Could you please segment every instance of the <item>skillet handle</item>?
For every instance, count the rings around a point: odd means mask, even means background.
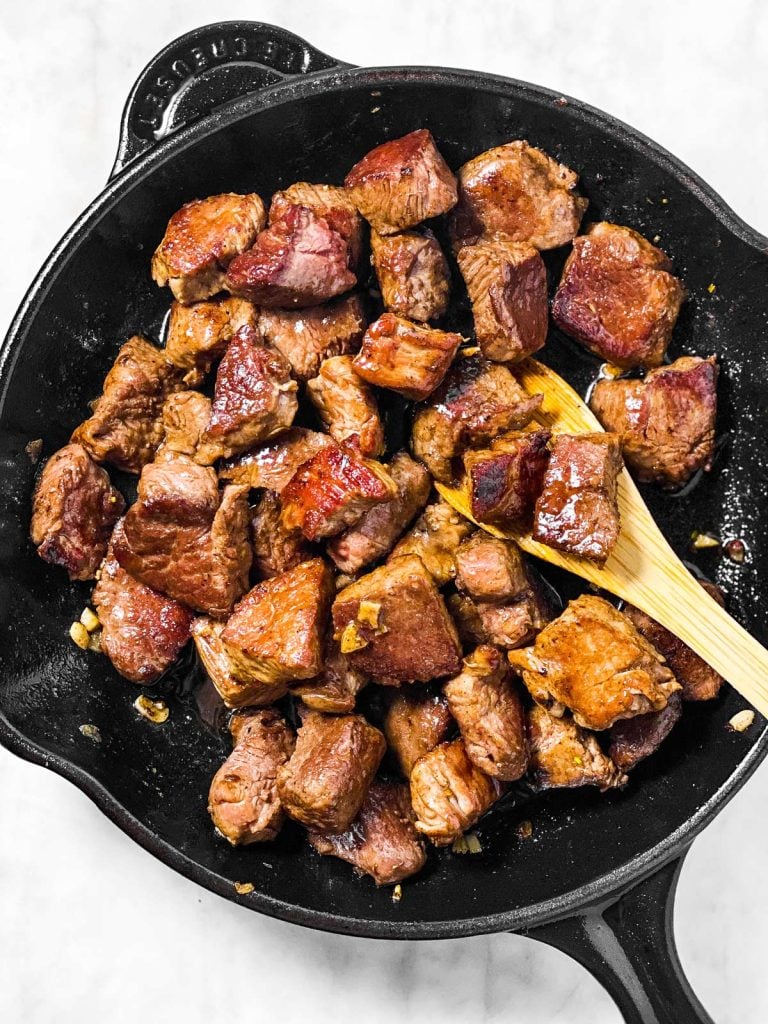
[[[615,1000],[627,1024],[714,1024],[694,993],[684,974],[677,952],[673,931],[673,908],[675,891],[686,850],[682,855],[616,898],[576,916],[532,928],[523,934],[553,946],[568,954],[589,970]]]
[[[292,33],[270,24],[248,21],[233,21],[204,26],[179,37],[150,61],[134,85],[123,112],[118,151],[110,179],[169,134],[209,114],[223,103],[291,78],[351,66],[323,53]]]

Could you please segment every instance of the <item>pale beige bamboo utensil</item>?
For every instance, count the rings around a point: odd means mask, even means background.
[[[637,606],[680,638],[716,670],[763,715],[768,716],[768,651],[711,598],[684,566],[658,528],[626,468],[619,477],[619,501],[621,528],[617,545],[603,568],[585,559],[563,553],[532,539],[531,535],[477,523],[490,534],[515,540],[525,552],[565,569]],[[514,368],[519,381],[530,394],[543,393],[544,399],[538,422],[557,433],[576,433],[603,429],[582,399],[557,373],[530,357]],[[472,520],[466,490],[437,484],[438,492],[460,513]]]

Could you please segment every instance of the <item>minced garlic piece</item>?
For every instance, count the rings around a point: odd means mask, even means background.
[[[402,888],[399,883],[394,886],[392,893],[392,900],[395,902],[399,902],[402,897]]]
[[[250,893],[254,891],[254,887],[253,883],[249,882],[235,882],[234,887],[236,891],[239,895],[245,895]]]
[[[101,743],[102,739],[100,731],[97,726],[89,723],[79,725],[79,730],[83,736],[97,743]]]
[[[350,622],[342,632],[340,640],[340,649],[343,654],[347,654],[364,648],[368,645],[368,641],[359,632],[354,622]]]
[[[359,605],[357,615],[357,621],[362,624],[366,625],[375,630],[379,628],[379,616],[381,609],[381,603],[368,600],[362,600]]]
[[[169,718],[169,709],[165,702],[161,700],[154,701],[142,693],[134,702],[134,707],[142,716],[156,724],[162,724]]]
[[[83,609],[80,617],[80,621],[85,627],[89,633],[93,633],[100,625],[100,621],[97,615],[93,612],[91,608],[87,607]]]
[[[720,547],[720,540],[710,534],[694,531],[691,537],[691,545],[694,550],[701,550]]]
[[[532,822],[529,820],[524,820],[519,825],[517,829],[517,834],[520,839],[527,839],[532,836],[533,830]]]
[[[79,647],[84,650],[88,648],[90,641],[90,636],[88,631],[82,623],[78,621],[71,624],[69,631],[70,639]]]
[[[482,852],[482,846],[476,833],[472,832],[466,835],[466,840],[468,852],[471,854],[477,854]]]
[[[729,721],[729,725],[732,730],[740,733],[745,731],[751,727],[755,718],[755,712],[750,709],[744,709],[733,716]]]
[[[451,849],[454,854],[464,854],[468,852],[468,847],[466,837],[463,834],[453,841]]]

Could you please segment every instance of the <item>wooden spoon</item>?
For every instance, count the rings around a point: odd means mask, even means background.
[[[768,718],[768,651],[711,598],[681,562],[658,528],[626,468],[619,477],[618,498],[622,526],[616,547],[602,569],[588,560],[562,552],[534,540],[530,534],[477,523],[494,536],[515,540],[525,552],[569,571],[637,606],[681,639],[719,673],[760,712]],[[546,366],[530,358],[514,367],[517,378],[529,393],[543,393],[544,399],[538,420],[553,432],[579,433],[603,430],[602,426],[580,397],[560,376]],[[472,520],[466,490],[437,484],[440,495],[464,516]]]

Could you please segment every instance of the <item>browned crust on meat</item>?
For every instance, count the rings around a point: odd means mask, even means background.
[[[419,325],[390,313],[385,313],[366,330],[360,351],[355,357],[353,365],[358,375],[371,384],[393,390],[407,399],[421,401],[427,398],[438,386],[447,372],[462,340],[461,335],[443,331],[424,325]]]

